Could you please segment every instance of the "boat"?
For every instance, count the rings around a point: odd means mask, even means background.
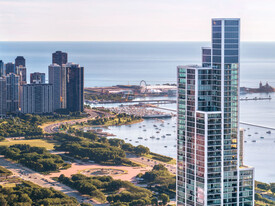
[[[155,127],[157,127],[157,125],[152,125]]]
[[[143,137],[138,137],[138,139],[143,139]]]
[[[139,141],[135,141],[135,143],[139,143]]]
[[[270,134],[271,134],[271,131],[268,131],[265,133]]]
[[[171,136],[171,134],[166,134],[166,136]]]
[[[146,131],[146,129],[142,130],[145,131]]]
[[[160,133],[158,130],[156,133]]]
[[[255,134],[258,134],[258,132],[255,132]]]
[[[142,128],[142,126],[139,126],[139,128]]]
[[[154,136],[149,137],[152,139],[153,139],[156,137]]]
[[[171,127],[175,127],[177,126],[173,126]]]
[[[160,137],[164,138],[167,136],[163,135]]]
[[[149,140],[147,139],[146,137],[145,141]]]
[[[256,142],[256,140],[252,140],[252,142]]]
[[[155,138],[158,140],[160,140],[160,138]]]
[[[264,139],[264,137],[259,137],[262,139]]]
[[[131,139],[128,141],[133,141]]]
[[[176,147],[176,145],[173,146]]]
[[[166,148],[167,148],[167,146],[163,146]]]
[[[244,143],[247,143],[247,141],[244,141]]]
[[[128,138],[125,138],[126,141]]]
[[[248,134],[248,136],[251,136],[251,134]]]

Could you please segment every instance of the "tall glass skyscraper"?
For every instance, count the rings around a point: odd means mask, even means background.
[[[202,66],[178,66],[178,155],[177,159],[178,163],[177,176],[177,206],[203,206],[214,205],[237,206],[254,206],[254,168],[242,165],[240,159],[239,112],[239,78],[240,60],[239,56],[240,36],[240,19],[212,19],[212,48],[202,48]]]

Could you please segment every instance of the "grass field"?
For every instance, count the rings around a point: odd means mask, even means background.
[[[52,150],[54,147],[54,142],[52,141],[47,141],[39,139],[36,139],[32,140],[14,140],[10,141],[0,142],[0,146],[8,146],[16,144],[29,144],[31,146],[41,147],[45,147],[48,150]]]

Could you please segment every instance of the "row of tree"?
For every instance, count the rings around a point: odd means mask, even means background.
[[[116,139],[108,139],[104,137],[103,138],[99,138],[92,133],[84,132],[80,132],[75,133],[76,136],[71,135],[67,134],[55,134],[54,139],[60,142],[60,145],[55,146],[56,150],[69,152],[69,155],[79,158],[84,159],[88,159],[100,164],[117,165],[124,165],[137,166],[126,158],[125,151],[133,153],[139,155],[147,154],[150,152],[149,148],[140,145],[136,147],[130,144],[125,143],[124,140]],[[81,135],[82,137],[77,136]],[[84,138],[83,136],[88,137]]]
[[[98,176],[88,177],[80,174],[76,174],[69,178],[62,175],[57,179],[62,183],[74,188],[83,194],[87,194],[94,198],[96,198],[104,202],[106,201],[106,197],[107,195],[107,200],[110,204],[119,205],[141,205],[139,206],[146,205],[151,205],[152,194],[149,190],[139,187],[138,187],[131,183],[126,181],[119,180],[115,180],[109,176]],[[136,204],[141,202],[144,202],[144,204]],[[122,190],[122,192],[119,191]]]
[[[43,147],[31,147],[30,145],[24,144],[17,144],[9,147],[5,146],[1,146],[0,149],[0,154],[4,155],[7,158],[9,158],[17,161],[23,165],[32,169],[39,172],[46,172],[59,171],[60,169],[64,169],[70,167],[70,164],[64,162],[64,160],[59,155],[51,154]]]
[[[43,188],[36,185],[32,183],[25,181],[21,183],[16,185],[15,187],[11,188],[5,188],[0,187],[0,205],[3,206],[42,206],[40,205],[49,206],[51,205],[60,206],[68,205],[73,206],[78,206],[79,204],[76,199],[68,196],[61,192],[57,191],[52,188]]]

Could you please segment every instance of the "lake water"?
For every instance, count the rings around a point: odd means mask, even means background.
[[[201,47],[211,45],[207,42],[0,42],[0,59],[6,62],[14,61],[15,57],[21,55],[26,58],[27,70],[28,74],[32,72],[45,72],[47,75],[48,66],[51,62],[51,53],[57,50],[68,51],[69,61],[78,63],[85,68],[85,86],[108,86],[120,84],[139,84],[140,80],[145,80],[149,84],[172,83],[176,83],[176,65],[200,64],[201,60]],[[151,151],[174,157],[176,156],[176,126],[175,128],[176,118],[172,118],[164,121],[164,127],[160,127],[161,122],[157,122],[154,120],[149,120],[130,126],[110,127],[110,132],[115,134],[120,138],[126,139],[134,145],[141,144],[150,147]],[[243,42],[241,46],[241,86],[257,87],[261,80],[264,84],[267,80],[271,85],[275,86],[275,42],[267,42],[263,43],[251,42]],[[275,130],[271,135],[266,134],[266,129],[252,127],[248,130],[247,126],[242,126],[247,129],[245,136],[245,154],[244,158],[245,164],[256,167],[256,179],[261,181],[270,182],[275,182]],[[268,101],[241,101],[240,121],[267,126],[275,128],[275,95],[271,94],[272,100]],[[241,97],[253,97],[257,96],[262,97],[269,96],[266,94],[252,94]],[[166,107],[175,108],[175,105],[161,105]],[[153,125],[157,125],[159,134]],[[172,136],[160,137],[167,134]],[[146,131],[142,131],[145,124]],[[152,140],[150,136],[156,136]],[[264,139],[259,138],[264,135]],[[138,139],[138,137],[143,137],[143,139]],[[251,142],[255,139],[256,143]],[[259,134],[255,134],[256,130]]]
[[[78,63],[85,68],[85,86],[108,86],[120,84],[139,84],[140,80],[145,80],[148,84],[165,83],[176,83],[176,65],[201,64],[201,46],[210,46],[210,42],[0,42],[0,59],[6,62],[14,61],[16,56],[21,55],[26,58],[27,70],[28,74],[35,71],[47,73],[49,64],[51,63],[51,55],[54,51],[59,50],[68,52],[69,61]],[[260,81],[268,81],[275,86],[275,42],[267,42],[263,43],[251,42],[245,42],[241,44],[241,85],[252,86],[257,86]]]

